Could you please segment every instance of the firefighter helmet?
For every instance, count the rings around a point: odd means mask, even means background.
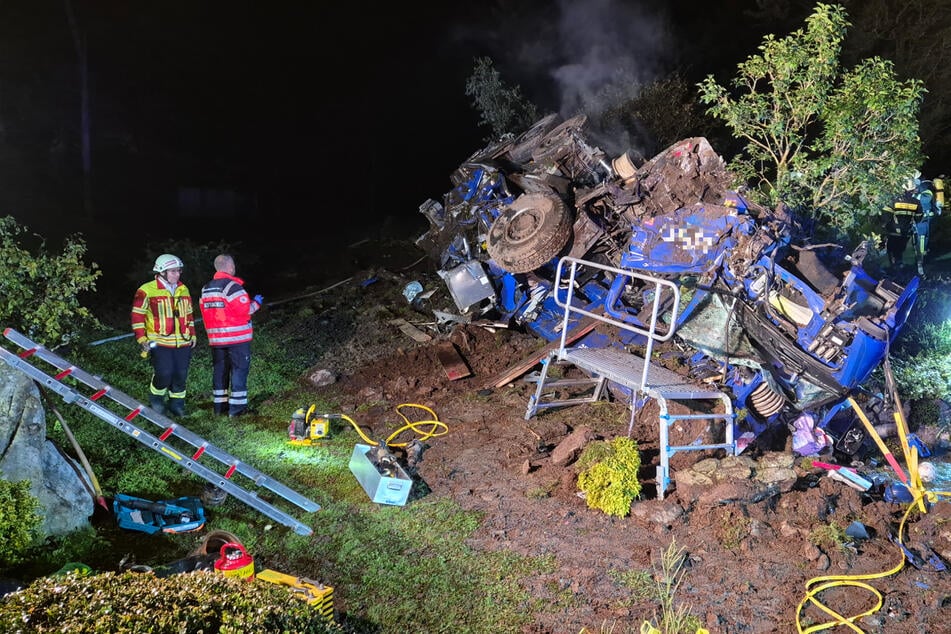
[[[905,191],[917,191],[921,183],[920,178],[921,174],[920,171],[915,170],[908,178],[905,183]]]
[[[181,259],[174,255],[170,254],[162,254],[156,259],[153,271],[160,274],[170,269],[177,268],[183,268],[183,263]]]

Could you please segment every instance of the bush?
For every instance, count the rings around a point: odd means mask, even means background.
[[[601,510],[608,514],[623,517],[629,515],[631,503],[640,495],[641,487],[638,475],[641,463],[637,442],[627,437],[618,437],[609,442],[605,441],[596,441],[588,445],[579,460],[583,464],[588,464],[590,459],[586,454],[598,455],[599,459],[579,474],[578,481],[579,489],[585,493],[588,507]]]
[[[934,354],[930,352],[922,352],[909,359],[900,361],[896,359],[893,364],[895,380],[902,398],[910,401],[927,398],[937,398],[948,400],[951,396],[951,357]]]
[[[29,479],[16,482],[0,480],[0,566],[9,566],[23,561],[26,551],[33,543],[36,529],[42,520],[36,512],[39,505],[37,499],[31,495]]]
[[[72,340],[83,324],[96,324],[96,320],[87,308],[79,304],[79,295],[83,292],[96,290],[95,281],[101,274],[97,264],[83,262],[87,246],[81,237],[73,236],[66,238],[62,254],[56,255],[47,254],[45,240],[31,233],[10,216],[0,218],[0,289],[0,325],[14,328],[50,348],[55,348]],[[39,239],[39,243],[31,250],[23,246],[26,234]]]
[[[213,571],[198,571],[164,578],[142,573],[104,573],[88,577],[72,573],[62,576],[41,578],[23,590],[0,599],[0,632],[59,631],[77,634],[110,633],[194,634],[212,632],[231,634],[247,632],[292,632],[306,634],[322,634],[342,632],[340,628],[321,619],[316,608],[302,600],[290,598],[287,588],[260,581],[252,582],[230,578]]]

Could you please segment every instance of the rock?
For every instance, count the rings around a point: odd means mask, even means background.
[[[38,514],[43,518],[38,530],[42,536],[64,535],[89,525],[88,518],[94,511],[93,488],[81,466],[62,452],[53,441],[46,439],[46,420],[37,385],[25,375],[4,363],[0,363],[0,467],[0,476],[11,482],[29,480],[31,493],[39,502]]]
[[[593,431],[586,426],[579,426],[572,433],[556,446],[551,455],[552,464],[559,467],[563,467],[568,465],[575,461],[580,455],[586,444],[592,440],[595,436]]]
[[[306,380],[315,387],[321,387],[335,383],[337,379],[334,373],[326,369],[317,369],[306,375]]]
[[[797,480],[797,474],[792,468],[786,467],[769,467],[758,469],[754,478],[754,480],[768,486],[773,485],[781,492],[785,493],[791,491]]]

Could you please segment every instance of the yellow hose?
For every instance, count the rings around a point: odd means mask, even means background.
[[[896,566],[883,572],[860,575],[835,575],[816,577],[806,582],[807,593],[796,608],[796,622],[798,634],[807,634],[833,628],[842,625],[856,632],[865,633],[854,622],[878,611],[883,606],[883,597],[880,591],[863,581],[882,578],[898,573],[904,566],[906,556],[899,546],[900,561]],[[875,599],[875,605],[859,614],[848,616],[843,615],[822,603],[818,597],[819,593],[835,587],[855,587],[869,592]],[[901,543],[906,522],[912,510],[920,504],[924,506],[924,497],[933,504],[940,497],[951,497],[951,492],[922,492],[908,505],[900,522],[897,539]],[[803,628],[801,621],[803,610],[808,604],[813,605],[834,619],[826,622],[819,623]]]
[[[396,410],[398,414],[406,423],[391,434],[383,443],[386,447],[405,447],[411,442],[392,442],[405,431],[411,430],[421,436],[417,439],[422,441],[448,434],[448,426],[440,420],[433,410],[423,405],[408,403],[397,405]],[[403,408],[414,408],[425,411],[431,418],[412,422],[403,412]],[[340,416],[351,424],[358,434],[367,444],[376,446],[381,444],[369,438],[354,420],[342,413]],[[425,426],[429,428],[424,430]]]

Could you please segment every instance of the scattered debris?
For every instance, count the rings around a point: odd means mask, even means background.
[[[520,137],[502,140],[474,153],[450,176],[453,187],[440,201],[429,199],[419,207],[431,226],[416,242],[437,264],[462,318],[484,317],[523,328],[550,341],[558,340],[567,324],[558,305],[557,264],[563,256],[677,282],[685,299],[673,328],[676,336],[663,351],[667,366],[693,379],[710,382],[731,395],[735,410],[748,412],[736,425],[735,438],[755,438],[768,428],[789,426],[805,413],[812,418],[815,443],[826,443],[819,433],[829,429],[832,442],[842,440],[831,433],[830,422],[855,418],[847,409],[846,396],[882,363],[889,345],[904,324],[918,291],[918,277],[903,287],[890,280],[877,280],[861,267],[867,250],[863,243],[849,254],[839,245],[815,244],[784,206],[769,211],[728,188],[733,180],[722,159],[702,136],[682,140],[639,166],[628,152],[612,160],[584,137],[584,115],[561,121],[554,115],[542,119]],[[616,275],[582,265],[572,293],[590,312],[605,312],[618,321],[643,327],[649,320],[653,288],[634,275]],[[613,335],[589,332],[578,340],[581,347],[643,347],[645,339],[619,331]],[[483,387],[498,387],[532,368],[541,356],[513,367],[512,373],[485,381]]]

